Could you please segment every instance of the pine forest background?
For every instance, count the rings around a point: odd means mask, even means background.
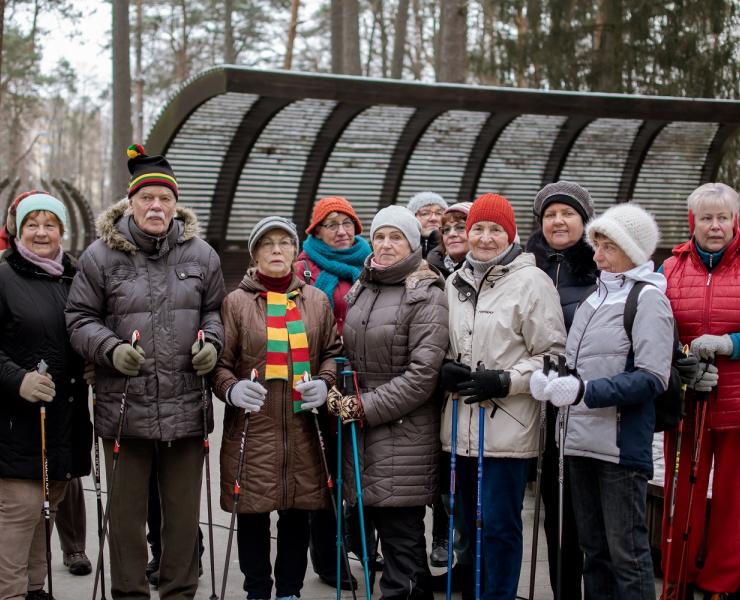
[[[340,73],[362,76],[558,90],[592,91],[671,96],[740,99],[740,0],[390,0],[0,0],[2,23],[0,30],[0,177],[19,177],[29,185],[63,176],[77,186],[97,210],[120,197],[127,180],[123,150],[132,141],[144,141],[147,131],[170,96],[192,75],[215,64],[228,63],[252,67]],[[87,36],[100,38],[99,51],[110,58],[112,84],[103,86],[72,67],[50,43],[40,17],[52,13],[69,31],[70,45]],[[737,188],[740,183],[740,135],[728,144],[718,178]],[[89,31],[89,16],[98,9],[111,14],[108,31]]]

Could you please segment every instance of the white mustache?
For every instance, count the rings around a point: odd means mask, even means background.
[[[165,220],[165,215],[163,211],[151,210],[146,212],[145,219],[154,218],[158,218],[162,220]]]

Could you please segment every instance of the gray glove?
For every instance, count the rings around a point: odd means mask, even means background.
[[[258,382],[244,379],[237,382],[230,387],[227,392],[227,401],[233,406],[244,409],[247,412],[259,412],[264,403],[268,391]]]
[[[212,371],[215,366],[218,357],[216,348],[214,344],[210,342],[205,342],[202,349],[200,346],[200,342],[196,341],[191,348],[191,354],[193,355],[192,364],[198,376],[203,376]]]
[[[305,411],[314,409],[320,407],[326,402],[328,393],[327,383],[320,379],[314,379],[306,382],[301,381],[295,385],[295,389],[301,394],[303,401],[300,408]]]
[[[717,367],[710,363],[700,362],[698,374],[695,381],[694,380],[693,388],[696,392],[709,393],[717,386],[719,377]]]
[[[33,403],[40,401],[51,402],[55,396],[55,386],[49,373],[42,374],[37,371],[29,371],[24,377],[21,383],[19,391],[19,395],[26,400]]]
[[[135,347],[128,343],[124,343],[119,345],[113,350],[112,361],[114,368],[123,374],[131,377],[138,376],[141,367],[144,363],[145,352],[139,344]]]
[[[733,351],[733,343],[731,337],[727,334],[719,336],[706,334],[693,340],[690,347],[693,354],[697,355],[701,359],[712,359],[716,354],[730,356]]]

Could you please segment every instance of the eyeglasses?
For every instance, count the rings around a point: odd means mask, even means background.
[[[442,228],[441,231],[442,235],[450,235],[453,231],[458,234],[463,234],[466,230],[466,226],[464,223],[460,223],[453,226],[447,226]]]
[[[423,209],[417,212],[417,216],[421,218],[428,218],[434,216],[441,218],[445,212],[441,210],[423,210]]]
[[[319,225],[332,233],[336,233],[341,226],[344,231],[354,231],[355,227],[354,221],[348,219],[340,223],[338,222],[332,222],[327,224],[323,224]]]

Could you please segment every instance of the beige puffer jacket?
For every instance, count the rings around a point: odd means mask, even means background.
[[[366,420],[361,428],[357,428],[364,502],[366,506],[389,507],[418,506],[431,503],[436,496],[439,447],[439,409],[434,397],[438,373],[448,345],[448,315],[441,277],[420,258],[422,253],[418,250],[409,257],[384,270],[369,269],[369,258],[360,279],[346,296],[349,306],[344,332],[344,345],[352,367],[357,371]],[[350,428],[344,428],[344,487],[349,503],[355,502],[355,491]]]
[[[519,253],[507,264],[493,266],[486,274],[477,290],[471,267],[467,264],[447,279],[446,287],[449,309],[450,348],[448,358],[457,358],[460,354],[462,363],[475,368],[481,360],[486,369],[503,369],[509,372],[511,379],[510,396],[496,400],[498,407],[493,415],[493,404],[486,403],[486,414],[484,456],[489,457],[529,458],[536,456],[540,405],[529,393],[529,380],[532,373],[542,367],[544,354],[556,355],[563,352],[566,335],[558,294],[549,277],[537,267],[533,254]],[[457,435],[457,455],[478,457],[479,404],[466,405],[462,400],[458,404]],[[451,451],[451,402],[448,396],[443,411],[441,437],[444,450]]]

